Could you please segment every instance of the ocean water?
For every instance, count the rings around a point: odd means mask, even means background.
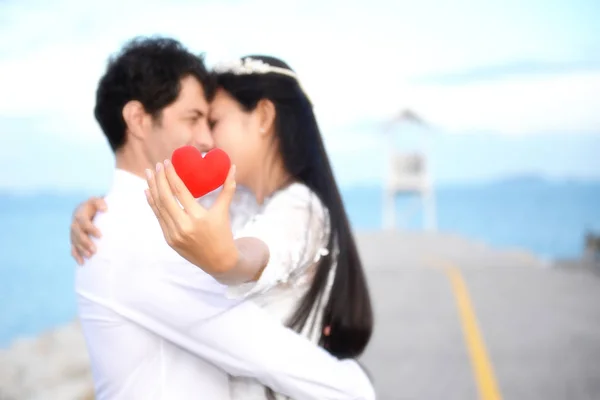
[[[73,319],[76,313],[73,285],[73,270],[76,266],[69,254],[69,225],[73,209],[88,194],[58,195],[20,195],[0,194],[0,329],[0,348],[7,346],[17,337],[34,335]],[[589,230],[600,232],[600,183],[586,183],[568,182],[555,183],[538,180],[514,180],[480,185],[445,187],[436,190],[438,226],[441,231],[458,233],[502,248],[522,248],[533,252],[544,258],[577,258],[583,250],[585,232]],[[348,213],[355,230],[381,228],[381,191],[378,187],[347,188],[343,193]],[[399,214],[405,209],[412,207],[416,213],[398,225],[407,230],[419,229],[421,217],[416,199],[398,199]]]

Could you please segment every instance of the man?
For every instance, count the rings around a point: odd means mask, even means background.
[[[105,199],[109,211],[97,216],[96,225],[104,235],[96,241],[97,253],[77,269],[76,285],[80,318],[90,355],[97,399],[216,399],[229,399],[227,374],[255,378],[265,385],[294,399],[371,399],[375,397],[370,382],[353,360],[338,360],[270,317],[255,304],[226,299],[222,285],[175,253],[166,243],[158,223],[146,201],[144,171],[170,156],[175,148],[190,144],[206,151],[213,146],[207,121],[208,103],[214,89],[210,76],[201,60],[172,39],[139,39],[131,42],[110,62],[97,90],[95,115],[115,154],[116,166],[113,184]]]

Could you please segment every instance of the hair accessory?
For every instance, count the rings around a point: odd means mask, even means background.
[[[218,73],[232,73],[236,75],[264,74],[275,73],[285,75],[293,78],[297,80],[298,79],[296,73],[288,69],[269,65],[263,61],[248,57],[246,58],[222,62],[214,66],[213,70]]]
[[[213,71],[220,74],[227,73],[231,73],[235,75],[240,75],[263,74],[274,73],[288,76],[296,80],[299,86],[311,104],[312,104],[308,95],[302,86],[295,72],[289,69],[280,67],[273,66],[261,60],[251,58],[250,56],[242,59],[237,59],[218,63],[213,67]]]

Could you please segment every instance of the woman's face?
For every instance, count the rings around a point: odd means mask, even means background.
[[[254,112],[246,112],[236,100],[223,89],[218,89],[210,107],[209,119],[215,146],[225,151],[231,159],[232,163],[236,165],[236,182],[246,186],[254,170],[258,167],[263,150],[264,142],[261,138],[258,119]]]

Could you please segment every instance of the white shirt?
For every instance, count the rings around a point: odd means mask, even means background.
[[[229,399],[228,374],[255,378],[265,385],[294,399],[375,399],[373,389],[365,374],[353,360],[340,361],[284,326],[255,303],[226,297],[226,288],[208,275],[182,258],[166,244],[161,230],[144,196],[145,180],[117,169],[112,187],[105,199],[109,210],[97,216],[95,222],[104,236],[96,241],[97,253],[76,271],[76,281],[80,318],[90,355],[97,399],[147,400],[152,399],[205,399],[212,400]]]

